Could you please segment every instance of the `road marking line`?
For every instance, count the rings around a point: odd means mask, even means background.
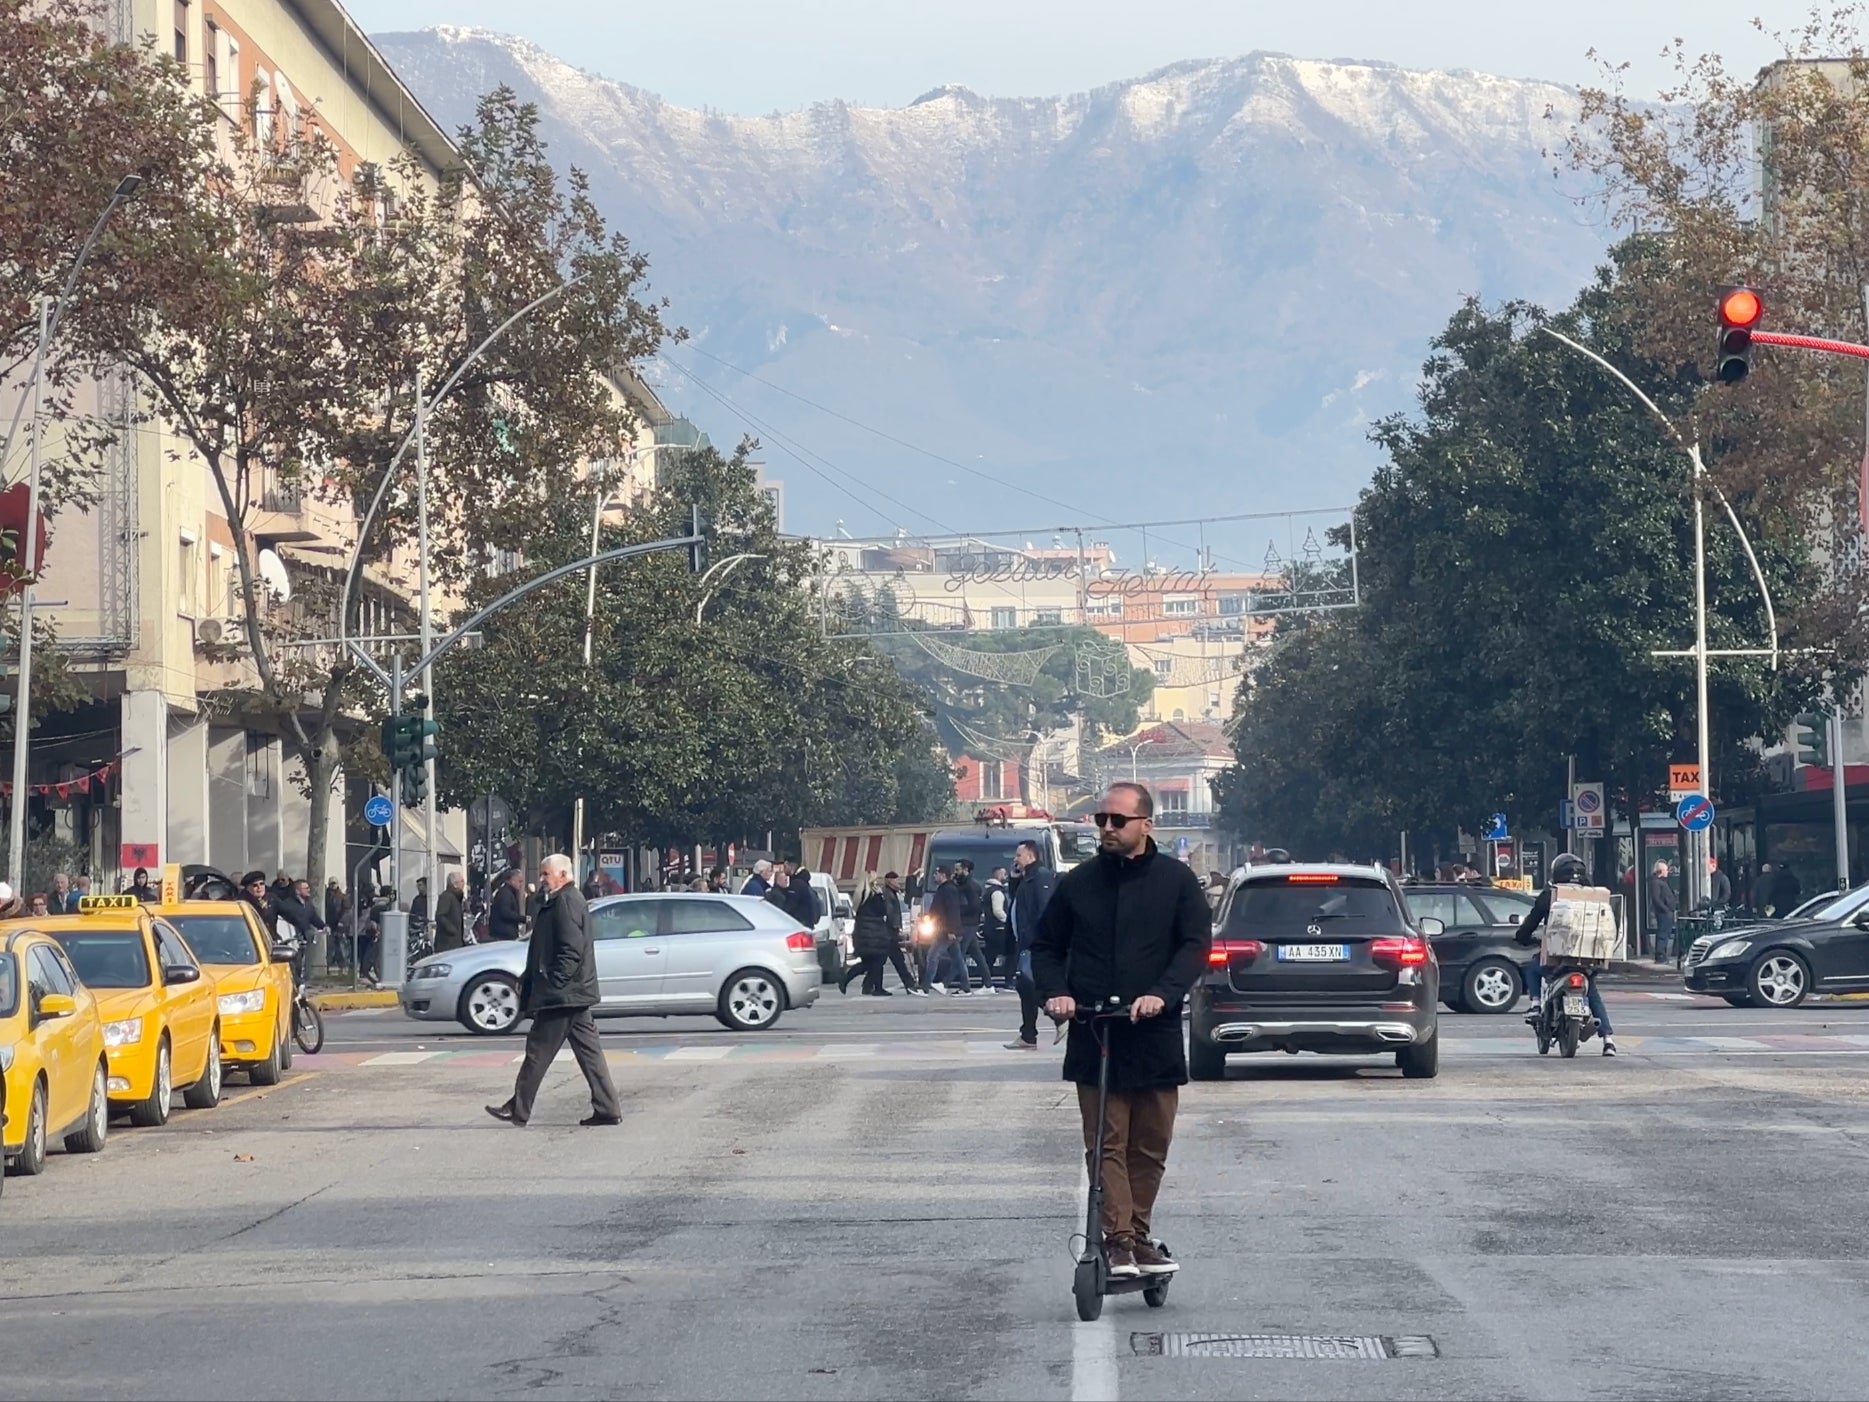
[[[1077,1322],[1073,1328],[1073,1346],[1071,1396],[1072,1402],[1117,1402],[1119,1395],[1114,1321],[1107,1317],[1091,1323]]]
[[[390,1052],[378,1054],[361,1063],[365,1067],[411,1065],[419,1064],[444,1055],[441,1051],[418,1051],[416,1052]]]
[[[663,1060],[706,1061],[718,1061],[730,1056],[735,1050],[735,1046],[682,1046],[674,1048],[667,1053]]]
[[[258,1097],[316,1077],[319,1073],[313,1070],[285,1076],[276,1084],[272,1086],[254,1087],[239,1093],[223,1096],[220,1105],[233,1104]]]
[[[818,1048],[813,1059],[827,1061],[832,1060],[869,1058],[879,1055],[881,1051],[881,1044],[853,1044],[849,1045],[826,1045]]]
[[[1695,1040],[1708,1046],[1719,1050],[1756,1051],[1768,1049],[1767,1044],[1757,1040],[1749,1038],[1722,1036],[1698,1036]]]

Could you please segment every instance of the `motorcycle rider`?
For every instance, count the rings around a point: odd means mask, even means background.
[[[1515,937],[1519,944],[1531,946],[1537,943],[1536,932],[1549,918],[1555,886],[1588,884],[1587,870],[1581,857],[1565,852],[1552,862],[1547,883],[1518,927]],[[1593,971],[1588,974],[1587,989],[1589,1006],[1602,1034],[1604,1056],[1613,1057],[1618,1055],[1607,1010],[1596,985]],[[1544,967],[1535,956],[1529,978],[1529,993],[1533,1005],[1526,1021],[1533,1022],[1538,1018]]]

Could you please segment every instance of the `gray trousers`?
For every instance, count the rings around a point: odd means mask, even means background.
[[[590,1089],[594,1114],[620,1118],[620,1104],[608,1071],[594,1019],[588,1009],[545,1010],[534,1016],[527,1034],[524,1058],[518,1074],[511,1102],[514,1119],[522,1123],[529,1120],[536,1095],[559,1049],[569,1040],[573,1053]]]

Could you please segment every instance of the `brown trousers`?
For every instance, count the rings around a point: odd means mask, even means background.
[[[1103,1148],[1101,1219],[1105,1240],[1130,1233],[1148,1238],[1152,1211],[1165,1171],[1178,1102],[1178,1086],[1131,1091],[1109,1090]],[[1088,1169],[1098,1141],[1096,1085],[1078,1085]]]

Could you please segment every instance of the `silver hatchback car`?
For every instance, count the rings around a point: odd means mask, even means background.
[[[733,1031],[771,1028],[786,1009],[812,1006],[821,994],[821,974],[814,937],[777,906],[756,897],[671,893],[606,897],[591,902],[590,913],[601,1001],[592,1011],[597,1017],[712,1014]],[[524,941],[497,941],[434,954],[417,961],[399,992],[400,1007],[411,1018],[439,1021],[457,1020],[474,1033],[489,1035],[510,1031],[520,1020],[519,987],[528,948]]]

